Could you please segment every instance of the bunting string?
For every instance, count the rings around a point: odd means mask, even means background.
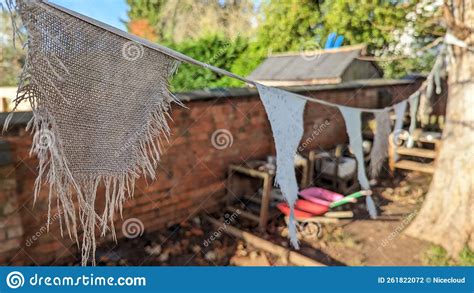
[[[127,39],[140,45],[150,49],[155,50],[179,61],[184,62],[205,68],[217,73],[223,75],[239,80],[251,86],[257,86],[257,82],[228,71],[200,61],[181,53],[161,45],[149,41],[106,24],[97,20],[78,13],[55,3],[44,0],[40,1],[53,9],[54,9],[60,12],[65,13],[100,28]],[[339,107],[341,105],[312,97],[295,94],[298,98],[332,107]],[[351,108],[358,109],[364,112],[383,112],[386,108],[368,108],[352,107],[345,105],[344,106]],[[418,91],[423,90],[426,86],[424,82]],[[35,2],[39,0],[31,0]]]

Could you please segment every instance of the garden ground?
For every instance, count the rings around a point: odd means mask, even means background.
[[[311,258],[324,265],[361,266],[410,266],[433,265],[474,265],[474,254],[467,250],[462,253],[460,259],[456,261],[450,259],[442,248],[436,247],[426,242],[404,235],[403,231],[416,215],[431,180],[431,176],[415,173],[409,173],[405,176],[400,176],[394,179],[388,178],[380,182],[378,187],[374,188],[375,200],[380,209],[380,217],[376,220],[369,220],[365,214],[365,207],[362,200],[352,206],[356,216],[354,220],[341,224],[323,225],[319,239],[309,241],[302,239],[300,253]],[[243,240],[235,238],[226,233],[224,229],[218,229],[206,220],[208,215],[202,214],[191,217],[188,221],[171,226],[167,230],[156,233],[145,233],[140,237],[133,239],[122,239],[117,243],[111,242],[100,245],[97,253],[98,265],[102,265],[203,266],[223,266],[227,265],[244,266],[259,266],[286,265],[287,261],[265,251],[254,248]],[[280,217],[271,221],[266,233],[259,233],[252,223],[242,219],[231,224],[240,229],[247,231],[281,246],[288,247],[284,218]],[[70,261],[69,265],[79,264],[79,261]],[[217,218],[222,215],[212,214]]]

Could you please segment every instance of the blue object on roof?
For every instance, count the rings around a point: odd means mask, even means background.
[[[342,46],[344,39],[345,38],[341,35],[338,36],[337,33],[333,32],[329,34],[325,45],[325,49],[329,49],[338,48]]]
[[[330,33],[328,37],[325,45],[325,49],[328,49],[333,48],[333,45],[336,40],[337,36],[338,35],[334,32]]]
[[[338,48],[342,46],[344,40],[344,36],[340,35],[339,35],[336,40],[332,48]]]

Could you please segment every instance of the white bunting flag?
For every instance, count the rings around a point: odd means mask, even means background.
[[[276,150],[277,169],[276,172],[276,182],[280,187],[283,194],[291,210],[289,225],[289,236],[292,244],[295,248],[299,248],[294,217],[294,204],[297,199],[298,189],[295,172],[294,161],[294,157],[304,132],[303,125],[303,117],[306,101],[296,95],[289,92],[257,84],[258,90],[272,128]]]
[[[358,164],[357,170],[358,180],[363,190],[370,190],[370,185],[367,178],[365,170],[363,150],[362,147],[361,119],[361,110],[354,108],[347,107],[343,106],[339,106],[339,109],[344,118],[346,126],[346,131],[348,135],[351,149],[355,156]],[[366,201],[367,209],[371,218],[377,218],[377,211],[375,205],[370,195],[366,195]]]

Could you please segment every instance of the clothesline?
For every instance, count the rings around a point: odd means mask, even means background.
[[[179,61],[184,62],[205,68],[206,68],[219,74],[234,78],[253,86],[257,86],[257,82],[251,80],[223,69],[214,66],[197,60],[193,58],[171,49],[149,41],[126,32],[94,19],[84,15],[51,2],[44,0],[44,3],[53,8],[61,11],[103,29],[115,34],[146,47],[160,52],[169,56]],[[325,106],[336,107],[344,106],[366,112],[382,112],[387,110],[387,108],[392,108],[394,105],[382,108],[363,108],[346,106],[311,97],[295,94],[300,98],[312,102],[318,103]],[[406,99],[407,100],[411,98],[420,91],[420,89]]]

